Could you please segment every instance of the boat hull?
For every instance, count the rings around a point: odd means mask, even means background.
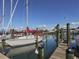
[[[31,44],[33,45],[24,46],[20,47],[12,48],[10,50],[6,55],[9,57],[15,56],[20,54],[27,53],[28,53],[35,50],[35,44]]]

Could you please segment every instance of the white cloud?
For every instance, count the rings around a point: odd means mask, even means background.
[[[70,24],[75,24],[73,25],[78,24],[79,24],[79,22],[73,22]]]

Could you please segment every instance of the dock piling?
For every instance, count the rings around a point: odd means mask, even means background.
[[[36,36],[36,48],[38,48],[38,36]]]
[[[13,40],[14,36],[14,29],[10,29],[11,37]]]
[[[66,51],[66,59],[74,59],[74,53],[73,49],[68,48]]]
[[[40,45],[38,48],[39,53],[38,54],[38,59],[44,59],[44,49],[43,45]]]
[[[58,45],[60,37],[59,32],[60,32],[59,28],[59,24],[57,24],[56,29],[56,38],[57,48],[58,46]]]
[[[34,34],[36,38],[35,44],[37,49],[38,49],[38,38],[39,32],[38,34],[38,28],[36,28],[37,32]]]
[[[71,24],[67,23],[67,44],[69,48],[70,42],[70,25]]]
[[[39,45],[38,41],[38,37],[39,33],[37,28],[36,30],[38,31],[35,33],[36,38],[35,45],[36,48],[38,53],[37,54],[37,58],[40,59],[44,59],[44,49],[43,44],[41,44]]]
[[[36,48],[38,53],[37,54],[38,59],[44,59],[44,49],[43,44],[38,45],[38,38],[36,38]]]
[[[2,39],[2,53],[5,54],[5,50],[4,52],[5,48],[5,39]]]
[[[61,28],[60,32],[60,36],[61,42],[63,39],[63,34],[64,36],[63,32],[63,28]]]
[[[74,40],[74,30],[72,33],[72,40]]]

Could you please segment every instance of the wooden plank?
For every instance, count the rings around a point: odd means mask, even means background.
[[[49,59],[66,59],[66,50],[68,47],[67,48],[67,44],[63,43],[60,43],[59,46],[51,56]],[[77,59],[76,55],[75,57],[74,55],[74,59]]]
[[[61,43],[60,42],[59,46],[54,53],[54,55],[53,53],[49,59],[66,59],[66,54],[67,44]]]
[[[0,53],[0,59],[10,59],[8,57]]]

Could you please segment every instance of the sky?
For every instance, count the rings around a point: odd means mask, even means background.
[[[56,25],[56,24],[65,25],[66,23],[79,22],[79,0],[28,0],[29,2],[28,9],[29,7],[28,16],[29,16],[28,25],[30,27],[34,27],[32,28],[37,27],[43,25],[45,25],[49,27],[52,27]],[[26,27],[26,10],[25,5],[26,7],[25,2],[25,0],[19,0],[18,4],[12,19],[13,25],[15,27]],[[10,0],[5,0],[5,17],[4,15],[5,21],[5,27],[6,27],[9,21],[10,17]],[[2,0],[0,0],[0,18],[2,15]],[[16,2],[16,0],[13,0],[13,9],[14,7],[14,6]]]

